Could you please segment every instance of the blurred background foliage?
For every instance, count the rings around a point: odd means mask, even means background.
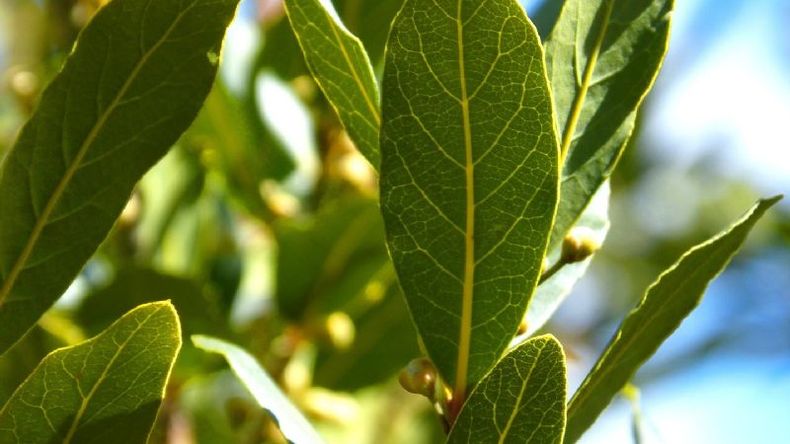
[[[89,338],[133,306],[150,300],[171,299],[180,313],[185,334],[205,333],[229,339],[253,352],[331,442],[390,443],[440,442],[442,428],[425,400],[402,390],[396,382],[398,371],[421,352],[384,246],[375,173],[355,149],[307,71],[279,0],[244,0],[226,41],[219,78],[195,124],[139,185],[116,228],[67,293],[28,336],[0,360],[0,405],[49,350]],[[557,334],[569,353],[571,388],[578,384],[619,322],[658,273],[689,247],[725,227],[758,197],[790,190],[790,151],[785,132],[790,116],[790,35],[786,27],[790,6],[782,0],[679,1],[670,53],[656,88],[645,106],[637,132],[612,181],[611,232],[588,273],[545,330]],[[703,305],[638,375],[635,382],[642,390],[643,406],[636,422],[626,401],[617,401],[585,439],[588,443],[629,441],[631,426],[642,427],[644,442],[778,442],[790,435],[786,419],[790,397],[790,210],[786,201],[754,233],[745,249],[711,288]],[[13,143],[16,133],[35,106],[37,96],[65,58],[78,33],[104,0],[1,0],[0,5],[0,154]],[[278,432],[220,361],[185,342],[153,441],[178,443],[281,442]],[[388,26],[403,0],[333,0],[347,27],[361,38],[379,74]],[[547,33],[560,1],[523,1],[542,34]]]

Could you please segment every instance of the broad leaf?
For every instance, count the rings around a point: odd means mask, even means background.
[[[380,115],[378,103],[378,88],[370,61],[361,42],[345,28],[329,0],[284,0],[290,22],[304,54],[307,63],[316,81],[336,111],[341,121],[360,151],[374,167],[378,168],[380,159],[378,139],[379,135]]]
[[[59,338],[50,334],[40,326],[36,326],[4,354],[0,359],[0,406],[6,403],[15,391],[48,353],[55,349],[67,345]]]
[[[169,302],[158,302],[140,306],[126,314],[98,336],[82,344],[57,350],[48,355],[0,410],[0,443],[79,443],[92,442],[139,443],[146,441],[164,395],[164,389],[181,343],[180,327],[177,314]]]
[[[528,337],[532,335],[545,325],[560,305],[571,292],[575,285],[585,274],[594,256],[594,255],[580,262],[566,264],[557,272],[539,285],[534,295],[530,300],[525,317],[526,329],[524,336]],[[610,188],[608,180],[601,187],[574,227],[586,229],[599,245],[603,243],[610,226],[608,215]],[[549,257],[555,261],[559,259],[560,249],[556,248]],[[521,338],[515,338],[519,343]]]
[[[497,361],[515,333],[536,284],[556,206],[558,190],[558,154],[549,94],[539,37],[516,0],[453,0],[407,1],[394,22],[388,45],[383,83],[381,202],[391,254],[413,317],[428,352],[446,382],[455,386],[456,399],[463,399],[464,393]]]
[[[625,319],[601,356],[570,401],[568,413],[568,429],[566,438],[568,442],[575,442],[595,420],[618,391],[622,389],[639,368],[658,348],[663,341],[672,334],[686,316],[699,304],[707,286],[726,266],[737,251],[754,225],[769,208],[782,197],[775,197],[759,202],[735,225],[711,239],[689,250],[671,268],[667,270],[650,286],[641,302]]]
[[[116,0],[101,9],[79,36],[75,48],[60,73],[44,92],[34,115],[24,127],[15,145],[5,158],[0,171],[0,305],[0,354],[16,342],[63,292],[104,238],[127,201],[136,182],[166,151],[193,120],[210,88],[216,72],[217,59],[225,29],[234,13],[236,0],[193,0],[186,2],[135,0]]]
[[[552,232],[551,245],[558,245],[568,230],[576,221],[598,188],[611,173],[634,128],[638,108],[654,82],[667,48],[671,12],[674,0],[566,0],[556,24],[546,43],[546,61],[553,93],[558,128],[561,135],[561,152],[564,160],[560,203],[555,226]]]
[[[191,341],[198,347],[207,351],[217,353],[224,356],[235,373],[259,403],[272,417],[277,423],[284,437],[290,442],[297,444],[319,443],[323,441],[307,420],[292,403],[266,372],[251,355],[236,345],[217,339],[200,335],[193,335]]]
[[[566,383],[565,359],[560,343],[552,336],[541,336],[526,341],[510,352],[485,376],[474,390],[465,404],[448,437],[447,443],[562,443],[566,417],[565,411]]]
[[[559,17],[563,5],[566,0],[544,0],[539,7],[534,13],[530,14],[530,18],[535,25],[542,40],[546,40],[551,32]],[[521,3],[526,4],[526,0]]]

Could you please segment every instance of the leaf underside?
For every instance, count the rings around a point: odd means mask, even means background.
[[[164,389],[181,345],[180,327],[177,314],[169,302],[158,302],[140,306],[125,315],[95,338],[78,345],[57,350],[47,356],[0,410],[0,443],[100,443],[105,442],[137,444],[146,441],[164,396]]]
[[[670,15],[675,0],[566,0],[556,23],[546,43],[546,61],[551,83],[564,160],[560,202],[555,225],[552,232],[550,248],[557,246],[582,213],[600,186],[612,172],[634,129],[638,109],[655,80],[667,49],[670,24]]]
[[[253,356],[234,344],[211,337],[199,335],[193,335],[192,340],[195,346],[209,352],[217,353],[223,355],[234,372],[263,408],[272,416],[286,439],[290,442],[297,444],[305,444],[322,443],[323,441],[307,420],[288,398],[260,365]]]
[[[413,317],[428,352],[443,377],[460,395],[477,381],[498,360],[519,325],[539,273],[556,204],[558,175],[556,138],[553,129],[550,99],[539,38],[516,0],[451,0],[421,1],[407,1],[394,22],[389,41],[383,81],[381,204],[392,258]]]
[[[575,442],[633,376],[637,370],[677,328],[685,317],[699,304],[709,283],[724,269],[743,243],[752,228],[768,209],[782,197],[773,197],[759,202],[739,221],[726,231],[686,252],[673,266],[660,275],[648,289],[640,304],[627,316],[599,359],[569,403],[566,442]]]
[[[0,354],[14,344],[61,295],[105,237],[126,203],[136,182],[168,149],[193,120],[211,87],[216,71],[217,58],[225,30],[235,11],[236,0],[185,0],[179,1],[115,0],[99,11],[78,38],[75,48],[61,71],[43,93],[36,112],[23,128],[15,145],[6,156],[0,169],[0,306]]]
[[[449,435],[447,443],[562,443],[565,424],[566,373],[564,353],[558,341],[550,336],[541,336],[526,341],[505,355],[475,389],[464,406]]]
[[[380,116],[378,87],[369,58],[361,42],[345,28],[329,0],[285,0],[285,5],[292,28],[301,47],[307,63],[316,81],[337,113],[341,122],[361,152],[377,170],[380,161],[379,146],[379,136]]]

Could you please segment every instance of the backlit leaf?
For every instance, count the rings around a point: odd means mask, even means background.
[[[449,434],[447,443],[562,443],[566,418],[565,412],[566,382],[565,359],[560,343],[552,336],[541,336],[526,341],[507,354],[481,381],[471,394]]]
[[[560,305],[571,292],[576,284],[584,275],[593,259],[594,255],[580,262],[566,264],[558,271],[539,285],[534,295],[530,300],[525,317],[526,329],[524,334],[527,338],[532,335],[545,325]],[[610,192],[609,182],[605,182],[598,191],[574,227],[585,229],[598,244],[602,244],[608,232],[610,226],[608,215]],[[556,248],[550,256],[551,264],[559,259],[560,248]]]
[[[593,422],[609,403],[613,396],[621,390],[644,362],[650,357],[700,302],[709,283],[723,270],[740,247],[753,226],[771,206],[778,202],[779,196],[759,202],[735,225],[711,239],[689,250],[671,268],[667,270],[650,286],[641,302],[625,319],[601,356],[570,401],[568,415],[567,443],[576,441]]]
[[[383,83],[381,202],[391,254],[413,317],[429,355],[448,384],[453,384],[459,400],[498,360],[515,333],[536,284],[556,206],[558,179],[558,154],[549,94],[539,37],[516,0],[407,1],[394,22],[389,41]]]
[[[376,169],[379,165],[379,136],[380,114],[378,103],[378,87],[369,58],[361,42],[345,28],[329,0],[284,0],[290,22],[304,54],[306,61],[316,81],[338,114],[341,121],[360,151]]]
[[[0,443],[95,443],[106,442],[135,444],[145,442],[149,434],[164,395],[164,389],[181,343],[180,327],[177,314],[169,302],[158,302],[140,306],[128,313],[95,338],[78,345],[57,350],[48,355],[0,410]]]
[[[572,227],[604,180],[610,175],[634,128],[638,108],[655,80],[667,48],[671,12],[674,0],[565,0],[559,18],[546,43],[546,62],[551,82],[564,162],[561,186],[561,198],[555,226],[552,232],[551,246],[558,245],[570,227]]]
[[[236,345],[217,339],[200,335],[193,335],[192,340],[197,347],[207,351],[220,354],[224,356],[235,373],[259,403],[273,418],[277,423],[284,437],[290,442],[297,444],[323,443],[323,441],[307,420],[292,403],[255,359],[254,357]]]
[[[15,145],[5,158],[0,171],[0,306],[0,354],[21,337],[63,292],[107,234],[126,203],[136,182],[166,151],[193,120],[212,84],[223,35],[236,7],[236,0],[191,0],[177,1],[115,0],[100,10],[81,34],[64,67],[42,95],[37,111],[23,129]]]

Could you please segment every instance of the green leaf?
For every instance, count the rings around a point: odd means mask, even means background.
[[[178,317],[170,302],[158,302],[140,306],[128,313],[99,335],[81,344],[57,350],[48,355],[0,410],[0,442],[7,443],[77,443],[94,442],[137,443],[146,442],[164,395],[164,390],[181,343],[181,337]]]
[[[560,344],[554,337],[547,335],[534,338],[524,342],[504,356],[490,372],[481,381],[471,394],[460,413],[448,437],[447,443],[562,443],[566,418],[565,409],[566,387],[565,357]]]
[[[404,302],[402,294],[396,282],[391,265],[387,264],[385,270],[388,277],[372,281],[362,297],[369,303],[374,291],[383,291],[382,300],[366,310],[361,315],[353,317],[355,328],[354,342],[346,349],[324,351],[318,355],[314,379],[316,384],[336,390],[355,391],[380,383],[394,376],[412,359],[421,355],[414,327]],[[356,304],[362,302],[357,299]]]
[[[127,265],[116,270],[113,280],[106,285],[88,293],[82,301],[74,315],[79,325],[89,334],[101,331],[114,319],[136,306],[153,301],[158,297],[168,297],[181,316],[183,330],[186,335],[199,332],[210,332],[217,335],[225,333],[224,320],[219,308],[217,298],[197,282],[189,279],[161,273],[141,266]]]
[[[337,113],[341,121],[360,151],[374,167],[378,168],[380,157],[378,140],[379,136],[380,114],[378,103],[378,88],[369,58],[361,42],[345,28],[329,0],[285,0],[284,4],[292,27],[301,47],[308,65],[316,81]]]
[[[559,17],[562,7],[566,0],[544,0],[535,13],[530,15],[530,18],[535,25],[542,40],[547,38],[554,27]]]
[[[516,0],[449,0],[407,1],[393,24],[386,55],[383,88],[381,201],[390,251],[416,325],[431,358],[446,382],[454,385],[457,400],[495,364],[517,330],[538,278],[556,206],[558,189],[558,154],[549,92],[539,37]]]
[[[134,228],[134,234],[137,248],[136,256],[143,261],[149,260],[153,257],[160,246],[163,238],[178,212],[194,202],[199,196],[205,182],[205,174],[199,160],[195,154],[175,145],[140,181],[137,188],[142,204],[141,215]]]
[[[582,261],[565,265],[557,272],[539,285],[534,295],[530,300],[525,317],[526,329],[524,334],[527,338],[532,335],[545,325],[560,305],[571,292],[575,285],[585,274],[594,256],[594,255]],[[603,243],[610,226],[608,215],[610,188],[609,182],[607,180],[596,193],[592,200],[574,227],[587,230],[599,245]],[[555,261],[559,259],[560,249],[556,248],[549,257]]]
[[[745,216],[729,229],[688,251],[670,268],[660,275],[656,281],[650,286],[641,302],[625,319],[601,356],[569,403],[567,442],[575,442],[593,422],[608,404],[613,396],[626,385],[636,371],[661,345],[700,302],[708,284],[723,270],[740,247],[755,224],[770,207],[780,200],[781,196],[759,201]]]
[[[319,443],[323,441],[308,421],[279,388],[266,372],[251,355],[236,345],[218,339],[200,335],[192,335],[192,341],[197,347],[207,351],[220,354],[224,356],[235,373],[259,403],[277,422],[282,433],[288,441],[296,444]]]
[[[0,171],[0,316],[0,354],[21,337],[63,292],[107,234],[126,203],[136,182],[166,151],[193,120],[210,88],[216,72],[217,57],[225,30],[234,13],[236,0],[191,0],[187,2],[136,0],[115,0],[100,10],[78,38],[75,48],[59,74],[44,92],[34,115],[24,127],[15,145],[5,158]]]
[[[265,179],[283,180],[293,171],[296,165],[284,144],[275,136],[268,122],[253,113],[231,94],[222,83],[218,81],[207,98],[204,106],[194,123],[182,140],[212,154],[211,158],[217,160],[213,163],[223,172],[223,179],[233,196],[251,213],[265,220],[272,217],[261,196],[260,185]]]
[[[58,338],[50,334],[40,326],[36,326],[4,354],[0,359],[0,406],[6,403],[16,389],[36,367],[41,360],[50,352],[55,349],[67,345]]]
[[[566,0],[556,24],[546,43],[546,62],[551,82],[558,127],[561,135],[561,156],[564,161],[560,204],[551,239],[551,246],[559,244],[569,228],[572,227],[598,188],[613,170],[634,128],[638,109],[656,77],[667,48],[673,0]]]
[[[364,286],[373,274],[387,261],[382,222],[376,203],[373,199],[354,197],[325,204],[316,215],[308,219],[283,220],[274,225],[274,233],[278,246],[276,281],[276,299],[279,311],[290,319],[300,319],[306,311],[315,311],[315,304],[320,304],[330,310],[337,309],[338,289],[342,290],[346,295],[338,295],[347,298],[353,294],[354,283]]]
[[[384,49],[392,21],[402,6],[405,0],[333,0],[334,4],[348,30],[358,37],[362,42],[374,67],[378,68],[381,63]]]

